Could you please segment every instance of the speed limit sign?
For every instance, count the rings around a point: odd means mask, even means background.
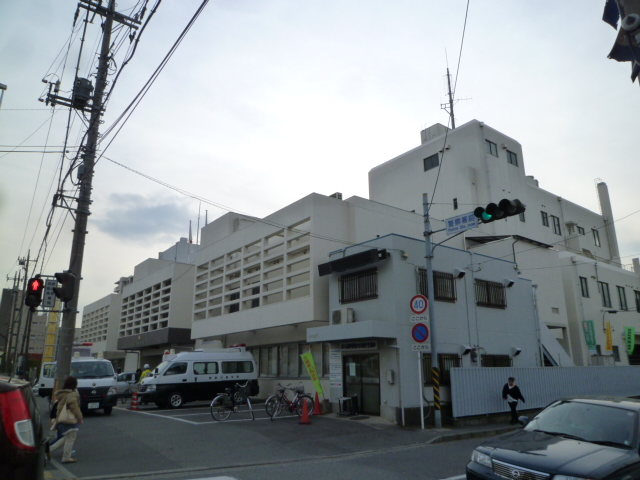
[[[410,306],[413,313],[417,315],[420,315],[425,312],[428,308],[429,303],[427,298],[423,295],[416,295],[411,299]]]

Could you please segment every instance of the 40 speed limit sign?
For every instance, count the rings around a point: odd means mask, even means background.
[[[427,298],[423,295],[416,295],[411,299],[410,306],[413,313],[417,315],[420,315],[427,311],[429,303]]]

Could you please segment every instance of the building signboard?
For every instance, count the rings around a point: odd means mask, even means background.
[[[627,351],[628,355],[632,355],[634,351],[635,345],[635,327],[624,327],[625,329],[625,336]]]
[[[585,341],[590,351],[596,351],[596,341],[594,324],[593,320],[586,320],[582,322],[585,339]]]
[[[471,229],[478,227],[478,219],[473,212],[469,212],[469,213],[445,219],[446,227],[446,231],[447,235],[453,235]]]
[[[341,350],[330,350],[329,360],[330,376],[330,387],[341,388],[343,387],[342,378],[342,357]]]

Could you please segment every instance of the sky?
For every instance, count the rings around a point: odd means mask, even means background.
[[[475,118],[521,142],[526,173],[535,176],[542,188],[599,213],[595,179],[608,183],[623,264],[640,255],[640,237],[638,141],[639,85],[630,81],[631,65],[606,58],[618,33],[601,20],[605,0],[530,1],[470,0],[464,35],[466,0],[339,0],[323,2],[222,0],[210,1],[122,129],[107,136],[101,148],[112,142],[96,166],[78,309],[111,293],[120,277],[131,275],[135,266],[188,236],[191,221],[194,241],[198,238],[197,228],[229,211],[264,217],[313,192],[368,198],[368,170],[419,145],[421,129],[449,120],[441,105],[446,102],[446,70],[449,66],[455,88],[457,126]],[[63,209],[55,209],[45,248],[43,244],[47,219],[58,179],[61,154],[41,151],[61,151],[70,114],[63,106],[52,109],[39,101],[48,86],[42,81],[61,79],[61,95],[69,95],[77,66],[81,78],[95,71],[100,25],[98,18],[88,25],[82,56],[78,59],[83,22],[71,29],[78,2],[70,0],[0,0],[0,83],[7,85],[0,113],[0,271],[4,288],[10,288],[19,269],[18,259],[29,255],[37,272],[50,275],[68,268],[73,225]],[[164,0],[143,32],[134,56],[124,67],[108,103],[100,130],[104,133],[124,111],[156,69],[200,6],[201,0]],[[69,129],[69,145],[77,145],[83,130],[82,118],[74,111]],[[111,70],[120,69],[129,42],[124,35],[124,43]],[[138,0],[119,0],[118,11],[128,14]],[[208,200],[203,202],[175,190],[179,189]]]

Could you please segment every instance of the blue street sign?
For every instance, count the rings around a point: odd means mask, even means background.
[[[446,231],[447,235],[453,235],[457,233],[478,227],[478,219],[472,212],[469,213],[449,218],[445,220],[446,226]]]

